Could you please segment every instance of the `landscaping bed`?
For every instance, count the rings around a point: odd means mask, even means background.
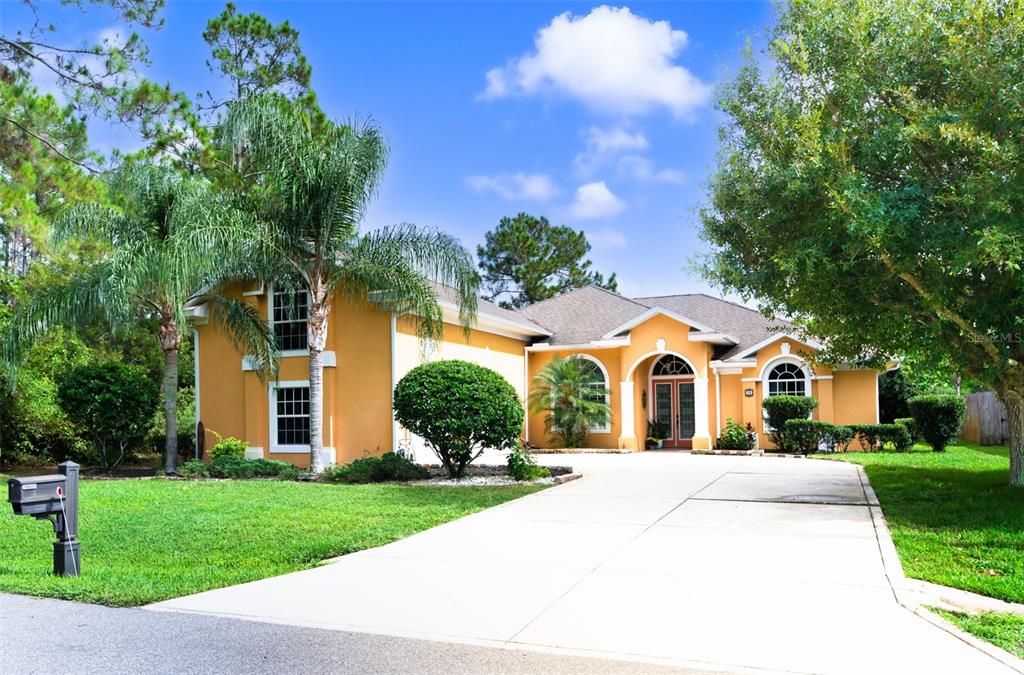
[[[981,446],[957,444],[938,454],[919,444],[907,452],[851,452],[814,456],[824,459],[858,463],[863,466],[878,497],[906,576],[1018,603],[1024,602],[1024,490],[1008,486],[1008,449],[1004,446]]]
[[[523,484],[494,487],[467,487],[457,490],[435,486],[388,484],[351,485],[290,481],[246,480],[153,480],[83,480],[80,485],[80,527],[82,576],[65,578],[51,576],[53,530],[48,523],[14,515],[6,508],[0,516],[0,591],[125,606],[143,604],[314,567],[323,560],[388,543],[451,520],[538,491],[542,486]]]

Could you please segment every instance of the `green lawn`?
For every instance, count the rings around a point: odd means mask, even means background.
[[[1024,489],[1008,487],[1008,450],[1002,446],[950,446],[945,453],[935,453],[920,445],[909,453],[862,453],[854,452],[819,457],[863,464],[878,497],[907,576],[1015,602],[1024,602]]]
[[[931,610],[957,625],[961,629],[1002,648],[1024,659],[1024,617],[1008,614],[989,613],[974,615],[948,612],[936,609]]]
[[[172,481],[156,479],[81,482],[80,526],[82,576],[74,579],[51,576],[53,531],[49,523],[24,516],[14,516],[6,503],[0,516],[0,591],[64,598],[120,606],[141,604],[253,580],[311,567],[324,559],[392,542],[405,536],[541,489],[535,486],[481,487],[436,487],[389,484],[347,485],[266,481]]]

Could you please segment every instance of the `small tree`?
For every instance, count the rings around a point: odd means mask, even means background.
[[[957,439],[964,421],[966,405],[963,398],[953,395],[925,395],[912,398],[908,403],[915,422],[916,430],[935,452],[943,452],[947,445]]]
[[[447,360],[423,364],[413,369],[400,380],[394,391],[394,407],[396,420],[413,433],[422,437],[441,462],[452,478],[461,478],[467,465],[477,458],[486,447],[507,451],[516,445],[523,426],[524,411],[515,389],[499,374],[485,367],[459,360]]]
[[[792,419],[806,419],[819,404],[818,400],[813,397],[805,396],[778,395],[765,398],[763,404],[766,415],[766,433],[778,449],[786,451],[793,450],[789,441],[786,429],[786,422]]]
[[[562,447],[575,448],[584,446],[591,428],[605,425],[610,418],[610,408],[606,401],[609,394],[603,380],[590,361],[575,356],[565,359],[555,356],[534,378],[529,400],[530,410],[536,414],[548,413],[545,419],[546,433],[553,434]]]
[[[111,471],[123,461],[128,450],[145,439],[160,399],[158,388],[140,369],[116,363],[83,365],[72,370],[58,385],[59,402],[69,419],[97,444],[106,470]]]

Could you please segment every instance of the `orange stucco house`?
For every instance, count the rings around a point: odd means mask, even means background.
[[[343,463],[367,454],[401,449],[427,461],[431,456],[422,441],[397,425],[391,413],[391,391],[403,374],[425,360],[448,358],[469,360],[498,371],[526,400],[531,379],[554,355],[585,358],[610,391],[611,419],[606,426],[591,430],[590,445],[597,448],[643,450],[650,420],[664,422],[672,432],[664,447],[710,449],[728,419],[756,426],[762,447],[772,447],[764,432],[761,401],[773,393],[814,395],[821,402],[813,417],[840,424],[878,422],[878,372],[858,368],[831,369],[810,364],[806,357],[820,347],[813,339],[799,337],[789,323],[768,320],[754,310],[706,295],[694,294],[630,299],[596,287],[586,287],[514,312],[481,301],[477,321],[468,336],[458,324],[458,309],[451,295],[441,289],[440,298],[446,321],[444,339],[426,347],[417,339],[412,319],[383,312],[368,304],[355,304],[339,299],[332,308],[325,359],[324,443],[326,463]],[[281,343],[282,358],[278,380],[262,383],[245,357],[208,320],[206,306],[192,308],[196,349],[197,420],[207,429],[206,448],[214,441],[211,430],[247,441],[247,456],[287,460],[301,466],[308,464],[308,360],[304,336],[303,298],[260,287],[239,290],[239,295],[266,316]],[[542,415],[529,414],[523,431],[528,443],[550,446]],[[300,311],[281,312],[287,302]]]

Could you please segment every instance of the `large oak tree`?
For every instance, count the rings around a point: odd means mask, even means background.
[[[987,0],[890,0],[866,3],[796,0],[785,5],[770,37],[767,62],[752,59],[720,93],[718,104],[726,116],[718,165],[702,217],[704,237],[713,247],[706,272],[722,286],[759,301],[766,312],[790,316],[829,341],[828,359],[881,363],[887,354],[930,352],[947,359],[960,372],[991,387],[1008,407],[1010,422],[1010,483],[1024,486],[1024,273],[1024,126],[1024,11],[1020,2]]]

